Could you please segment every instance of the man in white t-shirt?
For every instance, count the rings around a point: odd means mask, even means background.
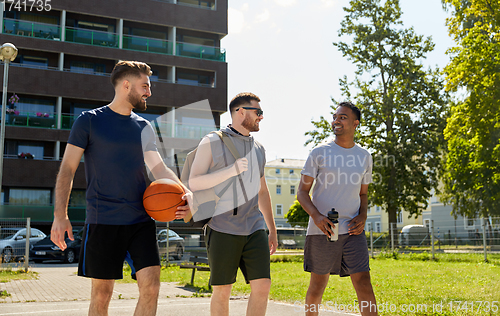
[[[323,294],[331,274],[350,276],[357,295],[361,315],[377,315],[375,295],[371,284],[369,269],[369,257],[364,228],[367,217],[368,200],[367,194],[372,172],[372,158],[369,152],[354,142],[354,135],[361,118],[360,110],[351,102],[342,102],[333,115],[332,127],[335,135],[335,140],[314,148],[310,154],[303,168],[297,198],[306,212],[310,215],[304,252],[304,270],[311,273],[310,283],[306,296],[305,315],[318,315]],[[329,225],[335,226],[326,216],[333,207],[339,213],[338,226],[338,240],[333,242],[327,239],[333,232]],[[315,180],[311,199],[309,193]]]

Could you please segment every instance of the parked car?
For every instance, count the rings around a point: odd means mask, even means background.
[[[305,242],[306,233],[306,229],[297,227],[295,228],[289,228],[277,227],[278,248],[289,248],[293,249],[300,248],[304,248]]]
[[[167,235],[168,237],[169,248],[168,255],[173,256],[175,260],[179,260],[182,258],[184,251],[184,239],[181,237],[174,231],[170,229],[164,229],[159,231],[157,235],[157,239],[159,251],[161,257],[165,257],[167,253]]]
[[[402,229],[398,237],[398,241],[400,245],[406,246],[417,245],[421,245],[424,243],[429,242],[429,230],[427,226],[421,225],[405,225]]]
[[[15,260],[25,255],[26,241],[26,228],[19,227],[17,228],[3,228],[3,226],[0,230],[0,253],[2,258],[2,262],[10,262]],[[30,246],[40,241],[47,236],[41,231],[35,228],[31,228],[31,235],[29,240]]]
[[[50,240],[50,235],[45,237],[45,238],[32,246],[30,250],[30,260],[32,260],[36,263],[40,263],[45,260],[60,260],[67,263],[73,263],[78,261],[82,242],[82,236],[83,230],[74,230],[73,233],[74,240],[73,241],[68,238],[67,233],[65,233],[65,240],[67,247],[64,252]]]

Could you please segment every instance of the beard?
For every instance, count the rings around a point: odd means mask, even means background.
[[[130,92],[128,96],[128,102],[130,102],[135,110],[145,111],[147,107],[146,104],[146,103],[142,98],[137,92],[133,91],[134,92]]]
[[[259,125],[253,120],[250,117],[246,116],[242,123],[242,126],[250,132],[254,132],[259,131]]]

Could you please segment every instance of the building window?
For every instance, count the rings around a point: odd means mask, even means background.
[[[367,222],[365,228],[366,231],[370,232],[372,228],[372,224],[371,222]]]
[[[28,152],[35,159],[43,159],[44,155],[44,146],[36,143],[37,142],[20,142],[18,146],[18,156],[23,154],[24,152],[25,156]]]
[[[425,226],[429,228],[430,228],[430,219],[424,219],[423,223],[424,225]]]
[[[50,201],[51,191],[42,189],[9,189],[9,204],[13,205],[49,205]]]
[[[281,185],[277,185],[276,188],[276,194],[281,195]]]
[[[277,167],[275,172],[276,174],[280,174],[280,169],[278,168]]]
[[[403,216],[402,212],[399,212],[397,218],[397,224],[403,224]]]
[[[291,195],[295,195],[296,194],[295,189],[295,185],[291,185],[290,188],[290,193]]]
[[[283,215],[283,211],[282,210],[283,206],[281,204],[277,204],[276,207],[276,215]]]
[[[381,210],[380,206],[376,206],[376,210],[374,211],[379,212],[381,211]]]
[[[381,224],[380,222],[376,222],[375,225],[375,232],[380,233],[381,231]]]
[[[474,229],[475,227],[475,223],[473,218],[471,218],[465,217],[464,220],[464,228],[468,230]]]
[[[292,169],[290,169],[289,172],[290,174],[294,174],[294,170]]]

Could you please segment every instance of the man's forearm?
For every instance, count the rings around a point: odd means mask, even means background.
[[[67,208],[73,184],[73,178],[74,174],[70,171],[66,169],[61,168],[58,174],[56,182],[55,195],[54,218],[67,218],[68,216],[67,212]]]
[[[367,216],[368,202],[368,198],[367,194],[360,194],[360,203],[359,214],[362,215]]]
[[[270,231],[276,231],[276,228],[274,220],[270,195],[268,191],[264,192],[259,192],[259,208],[264,217],[264,219],[269,230]]]

